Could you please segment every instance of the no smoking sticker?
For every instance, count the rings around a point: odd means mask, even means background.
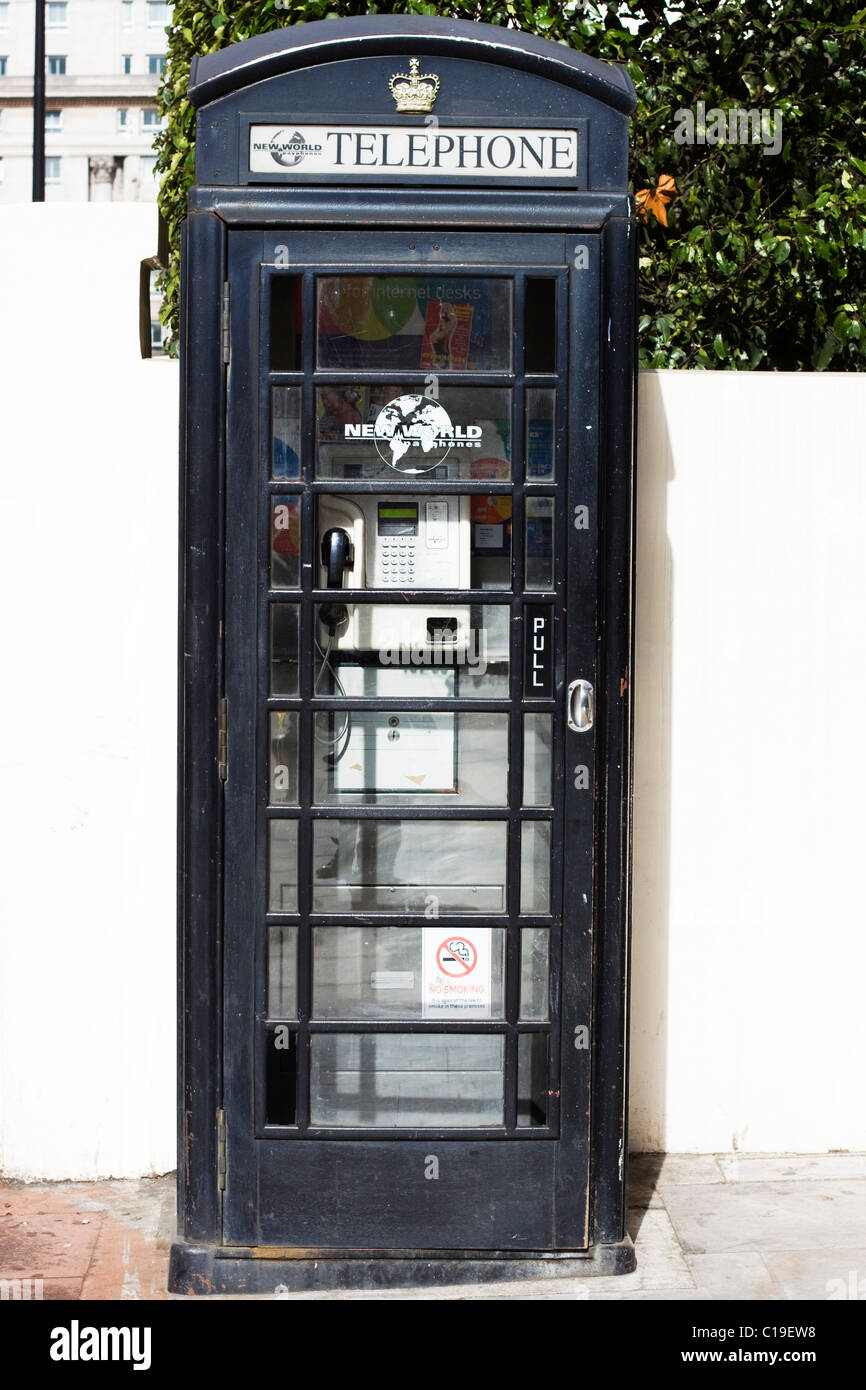
[[[466,978],[474,969],[478,960],[478,953],[473,941],[462,936],[443,941],[436,952],[436,961],[438,969],[445,975],[452,978]]]
[[[422,991],[424,1017],[483,1019],[491,1017],[491,928],[482,928],[445,935],[441,930],[424,928]]]

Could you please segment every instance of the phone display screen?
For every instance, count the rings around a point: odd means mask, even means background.
[[[414,536],[418,534],[418,503],[395,503],[380,502],[378,508],[378,536]]]

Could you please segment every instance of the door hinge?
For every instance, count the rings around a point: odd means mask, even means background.
[[[218,1136],[217,1168],[218,1180],[218,1191],[224,1191],[226,1184],[226,1118],[224,1109],[220,1109],[217,1114]]]
[[[222,360],[224,364],[230,364],[230,316],[231,311],[230,298],[230,283],[226,280],[223,285],[222,298]]]
[[[220,780],[226,781],[228,768],[227,761],[228,739],[227,714],[227,699],[221,698],[219,704],[218,737],[218,771]]]

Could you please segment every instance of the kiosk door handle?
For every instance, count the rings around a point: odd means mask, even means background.
[[[594,690],[592,684],[585,680],[579,679],[570,683],[567,691],[566,710],[568,727],[574,732],[584,732],[589,730],[593,727],[594,719]]]

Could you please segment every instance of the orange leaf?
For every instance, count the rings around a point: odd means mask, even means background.
[[[659,196],[653,195],[650,199],[648,204],[649,208],[660,223],[666,227],[668,226],[667,218],[666,205],[667,199],[662,195]]]
[[[639,215],[645,223],[648,219],[648,215],[650,211],[661,224],[667,227],[667,204],[678,192],[673,176],[665,174],[660,177],[655,190],[643,189],[636,193],[636,202]]]

